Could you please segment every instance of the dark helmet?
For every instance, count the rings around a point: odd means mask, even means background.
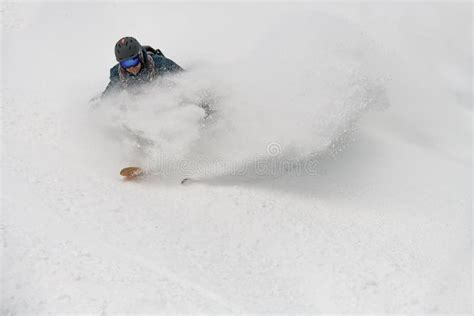
[[[115,48],[115,55],[118,62],[128,59],[135,56],[139,55],[140,51],[141,51],[142,47],[138,41],[135,38],[131,37],[125,37],[123,38],[122,38],[116,43]]]

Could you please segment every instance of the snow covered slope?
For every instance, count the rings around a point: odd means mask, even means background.
[[[315,313],[319,312],[408,313],[470,313],[472,308],[472,129],[472,4],[466,4],[267,4],[6,4],[2,12],[2,219],[1,314],[72,313],[171,313],[182,312]],[[106,87],[109,68],[114,65],[113,45],[123,35],[135,36],[144,44],[154,45],[189,71],[181,77],[169,79],[174,88],[158,87],[141,98],[121,95],[92,109],[87,101]],[[162,174],[131,183],[121,180],[117,171],[132,163],[143,163]],[[194,105],[205,91],[214,98],[217,115],[206,127],[201,126],[202,111]],[[156,143],[143,153],[123,134],[122,126],[138,130]],[[179,185],[179,178],[188,174],[203,177],[203,181],[186,186]]]

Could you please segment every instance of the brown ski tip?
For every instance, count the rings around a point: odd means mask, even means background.
[[[129,179],[142,175],[144,172],[141,168],[137,167],[125,167],[127,168],[123,168],[120,172],[120,175],[125,177],[128,179]]]

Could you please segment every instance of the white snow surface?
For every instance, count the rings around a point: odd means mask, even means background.
[[[472,3],[306,3],[291,4],[243,3],[99,3],[2,3],[2,136],[1,229],[2,233],[1,314],[78,313],[434,313],[470,314],[472,310]],[[124,93],[101,102],[88,102],[107,85],[109,70],[115,63],[113,48],[116,41],[127,34],[160,49],[187,71],[180,75],[165,78],[139,96]],[[136,181],[123,181],[117,171],[134,163],[147,168],[151,175]],[[202,122],[203,110],[195,105],[209,97],[215,111],[212,118]],[[154,142],[141,148],[125,129]],[[185,175],[201,179],[186,186],[179,183]]]

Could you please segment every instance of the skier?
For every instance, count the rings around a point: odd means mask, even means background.
[[[153,81],[158,77],[167,74],[179,72],[184,70],[180,66],[170,59],[166,58],[159,49],[154,49],[149,46],[142,46],[134,37],[123,37],[115,44],[115,55],[118,62],[114,67],[110,69],[110,81],[102,95],[102,97],[109,95],[113,92],[124,90],[134,91],[144,83]]]
[[[166,58],[159,49],[154,49],[149,46],[142,46],[134,37],[123,37],[115,44],[115,55],[118,62],[115,66],[110,69],[110,81],[105,90],[98,99],[101,99],[119,91],[126,90],[133,93],[140,93],[139,88],[163,75],[176,73],[184,71],[180,66],[170,59]],[[139,167],[128,167],[121,170],[120,174],[128,179],[130,179],[144,174],[144,170]],[[207,119],[213,111],[211,110],[210,105],[213,101],[205,99],[199,101],[197,105],[203,109],[205,113],[202,119]],[[134,135],[132,131],[125,129],[140,143],[148,144],[153,142],[138,135]]]

